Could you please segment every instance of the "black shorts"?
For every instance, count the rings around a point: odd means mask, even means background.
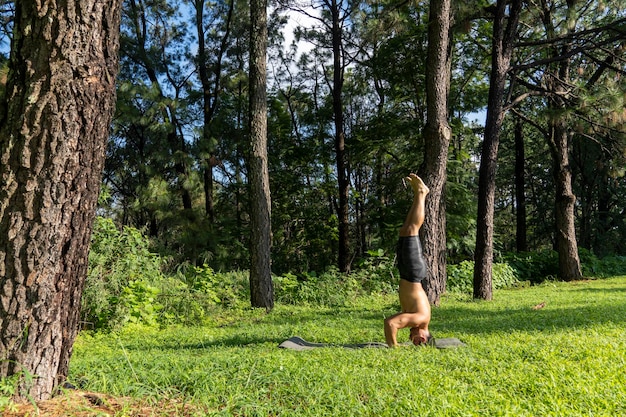
[[[400,278],[414,283],[421,282],[427,275],[427,266],[423,254],[419,236],[400,236],[398,240],[396,251],[397,259],[397,263],[400,275]]]

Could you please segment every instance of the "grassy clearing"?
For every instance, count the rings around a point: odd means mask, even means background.
[[[118,334],[81,334],[75,346],[70,380],[85,389],[117,396],[129,396],[157,403],[169,400],[192,405],[197,415],[290,416],[391,416],[415,414],[433,416],[626,416],[626,276],[604,280],[569,283],[549,283],[525,289],[496,291],[493,302],[477,302],[458,296],[445,296],[440,307],[434,309],[431,329],[436,337],[457,337],[466,342],[469,347],[453,350],[407,347],[395,349],[362,349],[328,348],[302,352],[287,351],[276,348],[280,342],[293,335],[320,342],[352,343],[383,340],[382,319],[396,311],[397,301],[394,295],[362,298],[342,308],[278,306],[269,316],[260,311],[226,311],[210,325],[190,328],[174,327],[161,330],[146,328],[129,328]],[[154,407],[152,415],[173,415],[171,411]],[[533,310],[531,306],[546,302],[545,308]],[[406,330],[399,338],[409,337]],[[188,408],[184,415],[193,414]]]

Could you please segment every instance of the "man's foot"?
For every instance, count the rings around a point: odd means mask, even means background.
[[[423,194],[425,195],[429,193],[429,189],[424,183],[420,177],[413,173],[411,173],[406,179],[410,184],[415,194]]]

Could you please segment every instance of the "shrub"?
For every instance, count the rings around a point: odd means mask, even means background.
[[[450,292],[473,293],[473,285],[474,261],[464,261],[458,264],[447,266],[447,290]],[[492,285],[493,289],[507,288],[515,285],[518,281],[516,272],[512,267],[505,263],[494,263],[492,270]]]
[[[342,274],[334,267],[332,267],[318,276],[315,272],[306,273],[298,277],[290,273],[272,278],[275,285],[276,300],[288,304],[312,304],[324,306],[343,306],[348,301],[363,291],[355,278],[350,275]]]
[[[580,249],[579,254],[584,276],[588,276],[602,278],[620,275],[626,275],[626,256],[613,255],[599,258],[590,251],[585,249]]]
[[[534,284],[540,283],[549,279],[555,279],[558,275],[558,252],[550,250],[536,252],[530,252],[508,253],[503,256],[503,261],[512,267],[516,271],[517,277],[520,281],[528,281]]]
[[[298,304],[303,303],[330,306],[342,306],[359,296],[370,294],[386,294],[397,291],[397,272],[392,259],[386,256],[382,250],[368,252],[368,256],[358,262],[354,270],[349,274],[340,273],[336,267],[330,267],[324,272],[319,275],[315,272],[304,273],[297,276],[291,273],[273,277],[277,302],[288,304]]]
[[[94,329],[117,330],[129,322],[151,326],[162,324],[201,324],[208,316],[209,311],[217,306],[231,307],[249,300],[248,275],[244,272],[216,273],[210,266],[180,266],[179,271],[167,276],[162,271],[165,265],[164,259],[150,251],[150,240],[141,234],[139,230],[129,227],[118,230],[112,220],[98,217],[95,224],[89,259],[89,269],[84,291],[81,312],[83,323],[88,327]]]
[[[139,230],[129,227],[118,230],[112,220],[98,217],[95,222],[89,257],[89,267],[82,302],[81,316],[85,326],[97,329],[116,329],[130,321],[148,324],[154,324],[162,307],[157,300],[160,290],[156,284],[164,279],[161,269],[163,262],[161,258],[149,250],[149,240],[143,236]]]
[[[381,248],[376,251],[368,251],[366,257],[359,261],[356,268],[351,274],[361,286],[365,293],[370,294],[376,293],[385,294],[391,293],[397,291],[397,282],[399,278],[397,269],[394,264],[394,259],[386,255]]]

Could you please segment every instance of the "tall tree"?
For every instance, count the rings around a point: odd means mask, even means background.
[[[178,10],[175,5],[163,0],[153,2],[142,0],[127,0],[123,12],[122,43],[126,59],[132,63],[134,72],[131,76],[133,83],[147,85],[156,102],[152,122],[158,121],[157,129],[162,131],[165,141],[161,145],[169,154],[165,167],[172,166],[176,180],[172,181],[181,200],[183,208],[188,213],[192,210],[193,198],[187,186],[190,173],[187,144],[183,134],[185,124],[180,115],[181,103],[181,95],[186,86],[189,75],[183,73],[185,67],[179,64],[180,58],[175,55],[185,52],[173,50],[182,43],[183,31]],[[163,165],[158,170],[163,171]]]
[[[446,239],[445,192],[447,157],[451,136],[451,129],[448,123],[448,98],[450,87],[451,68],[450,55],[450,34],[451,12],[450,0],[431,0],[430,4],[426,82],[427,106],[427,119],[424,131],[425,153],[423,172],[424,180],[431,190],[425,204],[427,215],[422,228],[424,244],[424,251],[429,267],[429,272],[424,284],[430,302],[437,305],[445,290],[446,276]]]
[[[204,160],[204,175],[205,207],[206,215],[212,224],[215,219],[214,200],[213,196],[214,188],[214,168],[218,163],[212,141],[211,125],[217,108],[222,87],[222,70],[226,53],[230,42],[231,26],[234,10],[234,0],[229,0],[226,4],[223,32],[215,52],[214,61],[209,61],[209,53],[206,38],[205,16],[206,0],[193,0],[193,6],[195,10],[195,19],[198,42],[197,55],[198,75],[201,83],[202,97],[202,107],[203,121],[201,142],[207,151]]]
[[[251,208],[251,216],[250,255],[251,259],[250,272],[251,303],[253,307],[263,307],[269,310],[273,308],[274,302],[274,294],[271,273],[271,261],[270,257],[271,241],[271,202],[268,169],[267,140],[267,99],[266,62],[268,38],[267,15],[267,0],[251,0],[250,5],[250,16],[251,20],[250,31],[250,136],[251,148],[249,166],[249,178],[251,194],[250,202]]]
[[[349,250],[350,246],[349,237],[349,187],[350,183],[347,170],[346,140],[345,135],[343,100],[344,73],[346,65],[345,51],[343,45],[343,26],[348,14],[343,11],[344,4],[337,0],[325,1],[330,12],[331,18],[333,69],[332,97],[335,133],[334,137],[336,161],[337,177],[339,196],[337,211],[339,227],[338,266],[341,272],[348,272],[350,267]]]
[[[565,41],[562,45],[553,47],[553,57],[560,56],[564,58],[550,65],[545,80],[547,90],[551,92],[548,98],[548,110],[553,116],[549,118],[547,138],[553,160],[553,173],[556,189],[556,199],[555,203],[556,213],[556,245],[559,256],[559,276],[565,280],[574,280],[582,277],[575,226],[575,216],[574,211],[576,200],[572,186],[572,173],[570,164],[571,136],[567,118],[565,115],[568,104],[570,91],[570,60],[569,55],[573,46],[571,41]],[[548,38],[556,38],[552,12],[545,2],[542,16]],[[568,9],[567,14],[574,13],[573,6],[576,0],[567,0]]]
[[[620,7],[606,7],[602,4],[594,2],[586,3],[573,0],[559,1],[542,0],[529,10],[540,24],[526,27],[526,40],[518,44],[529,61],[516,66],[516,82],[528,90],[519,97],[539,96],[538,107],[545,110],[536,117],[526,117],[525,121],[538,129],[546,139],[552,160],[552,174],[555,191],[554,242],[559,258],[559,277],[565,280],[575,280],[582,276],[576,231],[577,198],[574,192],[574,183],[572,157],[572,138],[580,135],[600,143],[608,149],[613,148],[616,137],[623,137],[621,126],[606,122],[623,113],[623,92],[606,73],[616,73],[619,78],[623,72],[621,67],[611,63],[620,59],[621,49],[625,39],[623,11]]]
[[[353,23],[352,19],[359,1],[317,0],[311,0],[299,5],[288,7],[303,14],[317,21],[320,25],[309,30],[304,30],[300,33],[318,48],[323,50],[321,56],[317,50],[313,54],[327,59],[326,51],[330,51],[331,69],[327,71],[326,65],[322,63],[324,81],[330,92],[332,105],[333,145],[335,156],[335,174],[337,179],[338,197],[333,203],[338,222],[338,267],[343,273],[350,270],[350,238],[349,199],[350,181],[348,169],[348,154],[346,146],[344,87],[345,71],[352,61],[348,48],[349,43],[346,38],[351,34],[348,29]]]
[[[87,259],[92,226],[99,190],[110,123],[115,103],[115,78],[117,73],[121,0],[57,0],[54,7],[38,1],[25,0],[15,3],[14,37],[11,48],[10,69],[5,96],[0,111],[0,303],[0,378],[22,373],[33,376],[32,382],[21,378],[19,396],[40,400],[49,398],[66,377],[73,344],[78,330],[80,300],[87,269]]]
[[[522,0],[498,0],[495,6],[491,55],[492,63],[485,129],[479,172],[478,208],[476,235],[475,263],[473,281],[473,297],[490,300],[492,295],[493,235],[494,221],[495,180],[497,163],[497,157],[502,121],[505,115],[504,106],[507,75],[510,68],[511,58],[513,51],[513,44],[517,37],[517,28],[522,7]]]

